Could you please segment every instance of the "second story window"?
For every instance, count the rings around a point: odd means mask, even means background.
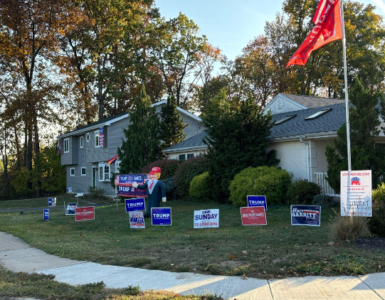
[[[83,148],[83,136],[81,136],[79,141],[80,147],[81,148]]]
[[[100,145],[99,137],[100,133],[98,129],[96,132],[95,130],[95,147],[99,147]]]
[[[86,141],[89,142],[90,140],[90,135],[88,132],[86,135]]]
[[[64,153],[68,153],[69,151],[69,139],[67,138],[68,139],[64,139]]]

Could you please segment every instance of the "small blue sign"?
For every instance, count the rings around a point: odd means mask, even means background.
[[[68,193],[72,193],[72,187],[67,186],[66,189],[67,194]]]
[[[321,206],[309,205],[291,205],[291,225],[313,226],[318,226],[319,228],[321,221]]]
[[[48,198],[48,207],[55,206],[56,206],[56,198]]]
[[[144,179],[142,174],[131,174],[125,175],[127,174],[122,174],[120,175],[119,176],[119,183],[117,184],[131,184],[134,182],[138,183],[139,184],[143,184],[143,181]]]
[[[49,209],[44,209],[43,214],[43,219],[45,220],[49,220]]]
[[[263,206],[265,209],[266,212],[267,210],[267,205],[266,196],[262,195],[248,195],[247,198],[247,203],[248,207],[259,207]]]
[[[125,199],[125,203],[126,211],[127,213],[131,211],[145,211],[146,209],[145,202],[145,198],[138,198],[134,199]]]
[[[155,226],[171,226],[172,224],[172,214],[171,207],[158,207],[156,208],[151,208],[151,217],[152,225]]]

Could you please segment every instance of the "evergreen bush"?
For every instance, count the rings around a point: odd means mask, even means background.
[[[211,195],[211,190],[212,188],[209,183],[209,172],[205,172],[201,174],[194,177],[191,182],[189,192],[190,196],[194,201],[199,202],[203,202],[210,201]]]
[[[323,209],[327,209],[335,206],[337,204],[333,201],[333,197],[323,194],[319,194],[315,196],[314,197],[312,203],[314,205],[322,206],[320,207]]]
[[[166,159],[160,159],[162,160],[157,160],[148,164],[141,169],[141,170],[143,174],[148,174],[154,166],[155,167],[159,167],[161,170],[161,176],[160,180],[162,180],[170,178],[174,176],[177,169],[178,169],[179,165],[179,161],[174,159],[170,160]]]
[[[174,177],[174,183],[176,191],[176,197],[182,198],[189,196],[189,192],[190,184],[191,180],[197,175],[201,174],[208,171],[208,165],[207,158],[203,156],[197,156],[186,161],[179,165]]]
[[[174,199],[175,195],[175,189],[173,176],[169,178],[163,179],[162,182],[164,183],[166,191],[166,194],[167,200],[171,200]]]
[[[385,237],[385,183],[381,183],[381,185],[378,185],[378,188],[372,192],[372,216],[373,217],[369,218],[368,224],[368,227],[371,233],[378,235],[382,237]]]
[[[313,200],[316,195],[320,194],[321,190],[320,186],[315,183],[302,179],[300,179],[292,183],[292,184],[288,190],[286,203],[289,204],[311,204]]]
[[[237,206],[247,206],[247,195],[265,195],[268,204],[279,204],[283,202],[288,189],[291,183],[292,174],[284,170],[273,167],[263,166],[254,168],[250,167],[245,169],[235,176],[229,187],[230,195],[230,201]]]

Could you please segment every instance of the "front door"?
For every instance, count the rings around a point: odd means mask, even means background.
[[[92,169],[92,187],[94,187],[95,189],[96,185],[96,169],[94,166]]]

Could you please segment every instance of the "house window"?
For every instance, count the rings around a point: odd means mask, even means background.
[[[95,130],[95,147],[99,147],[99,135],[100,133],[98,129],[96,132]]]
[[[322,115],[331,111],[332,111],[332,108],[327,108],[329,109],[324,109],[317,112],[305,118],[305,120],[311,120],[316,118]]]
[[[86,176],[86,167],[82,167],[81,170],[81,176]]]
[[[79,141],[80,147],[81,148],[83,148],[83,136],[81,136]]]
[[[109,181],[110,179],[110,166],[104,163],[99,163],[99,181]]]
[[[86,135],[86,141],[89,142],[90,140],[90,135],[88,132]]]
[[[64,153],[68,153],[69,151],[69,139],[67,138],[68,139],[64,139]]]
[[[194,154],[187,154],[187,160],[188,160],[194,157]]]
[[[75,168],[70,168],[70,176],[75,176]]]
[[[179,155],[179,161],[182,162],[186,160],[186,158],[185,154],[181,154],[183,155]]]

